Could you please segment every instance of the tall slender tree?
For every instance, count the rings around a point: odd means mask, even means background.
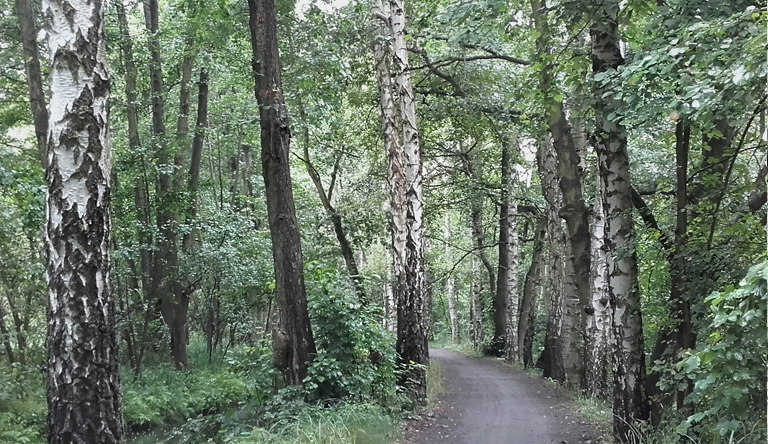
[[[289,165],[290,135],[289,121],[282,90],[281,67],[278,46],[275,7],[273,0],[249,0],[249,24],[253,55],[252,65],[255,81],[255,91],[260,116],[262,173],[264,179],[275,275],[275,295],[279,310],[280,323],[273,331],[274,364],[282,373],[287,385],[302,385],[309,365],[316,355],[316,349],[308,314],[301,245],[296,216]]]
[[[636,424],[649,418],[649,409],[645,381],[645,357],[634,236],[626,131],[615,113],[620,102],[609,92],[610,82],[595,80],[594,91],[596,131],[595,135],[601,181],[604,192],[603,203],[605,211],[605,239],[607,250],[606,260],[608,271],[608,294],[612,309],[613,357],[613,428],[615,439],[622,441],[628,441]],[[602,74],[609,78],[624,61],[620,51],[617,18],[619,7],[618,1],[604,1],[598,9],[590,29],[592,44],[592,66],[594,74]]]
[[[553,51],[551,43],[552,37],[548,20],[548,9],[542,0],[531,0],[531,9],[537,33],[536,47],[543,66],[539,74],[539,88],[544,92],[547,126],[552,137],[552,142],[557,158],[558,177],[563,203],[559,216],[565,220],[567,229],[568,255],[569,268],[573,270],[572,277],[575,293],[566,295],[565,303],[568,307],[565,313],[568,327],[562,330],[564,342],[563,355],[567,359],[566,370],[569,383],[584,387],[583,338],[587,322],[585,310],[590,306],[590,238],[587,207],[584,202],[579,164],[579,155],[565,111],[562,99],[559,95],[555,81],[553,63],[550,56]]]
[[[494,316],[494,334],[490,352],[498,357],[503,355],[506,344],[506,338],[507,332],[509,295],[511,290],[509,286],[510,259],[510,202],[509,195],[510,173],[510,148],[506,142],[502,141],[501,170],[501,188],[499,208],[498,264],[496,292],[493,302]]]
[[[446,279],[446,297],[448,305],[449,315],[449,319],[451,334],[451,343],[454,344],[458,343],[460,339],[460,332],[458,316],[457,299],[454,273],[449,273]],[[452,237],[450,219],[450,212],[446,212],[444,216],[443,236],[445,244],[444,251],[445,259],[447,263],[451,263],[452,259],[450,244]]]
[[[538,216],[537,219],[533,244],[533,249],[530,266],[526,274],[520,308],[518,328],[518,350],[520,355],[520,359],[523,363],[524,367],[527,368],[533,363],[533,343],[535,332],[536,298],[541,282],[542,260],[544,245],[544,240],[546,236],[546,217]]]
[[[109,78],[107,73],[104,32],[104,4],[100,1],[73,1],[45,0],[43,6],[47,18],[45,24],[51,58],[51,98],[46,179],[48,184],[45,238],[49,292],[48,315],[48,442],[52,444],[84,443],[120,443],[122,435],[116,325],[110,274],[110,252],[111,218],[110,214],[111,150],[108,117]]]
[[[31,107],[38,151],[38,156],[44,169],[46,167],[47,157],[46,151],[48,132],[48,112],[46,108],[47,103],[45,97],[37,41],[38,32],[33,12],[29,0],[15,0],[16,15],[18,20],[21,39],[29,98]]]
[[[604,193],[601,179],[598,174],[597,180],[596,193],[593,210],[592,269],[592,301],[590,321],[587,327],[585,345],[586,345],[585,356],[591,365],[587,367],[585,374],[587,389],[590,393],[603,399],[610,399],[612,392],[609,377],[609,371],[612,361],[612,316],[608,293],[608,271],[606,261],[605,236]]]
[[[545,302],[548,306],[544,348],[536,365],[543,368],[543,375],[562,382],[566,380],[566,372],[563,353],[562,328],[565,265],[564,260],[565,235],[559,215],[559,211],[562,205],[562,198],[558,184],[557,173],[557,161],[551,142],[548,137],[540,143],[537,153],[537,161],[543,197],[547,203],[546,218],[546,230],[549,243],[549,271],[545,285],[549,300]]]
[[[390,16],[389,21],[391,29],[393,62],[395,68],[397,93],[399,99],[403,141],[403,170],[405,181],[405,231],[404,284],[398,295],[398,305],[397,350],[401,364],[407,366],[401,377],[401,382],[412,391],[414,397],[421,402],[426,401],[426,373],[424,365],[428,364],[427,327],[426,322],[428,318],[425,289],[424,258],[425,243],[424,232],[421,155],[417,125],[414,93],[405,38],[405,0],[390,0]]]

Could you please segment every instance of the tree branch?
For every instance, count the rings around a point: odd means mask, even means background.
[[[671,258],[674,253],[674,244],[664,231],[660,228],[650,207],[645,202],[642,197],[632,185],[630,189],[633,204],[638,211],[647,228],[653,229],[659,233],[659,241],[666,253],[668,258]]]

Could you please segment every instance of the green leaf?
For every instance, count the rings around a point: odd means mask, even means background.
[[[686,359],[684,366],[686,372],[690,372],[700,367],[701,360],[697,354]]]

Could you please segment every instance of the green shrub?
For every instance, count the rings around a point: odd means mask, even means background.
[[[693,391],[685,401],[694,405],[696,413],[689,417],[678,426],[677,431],[681,434],[694,434],[701,437],[702,442],[719,442],[723,439],[745,442],[765,442],[767,345],[766,340],[766,300],[767,266],[764,262],[751,268],[738,288],[730,287],[721,292],[714,292],[705,300],[710,303],[709,328],[702,336],[707,339],[697,349],[678,363],[676,379],[693,381]]]
[[[392,335],[381,327],[382,314],[379,309],[361,303],[346,279],[338,275],[334,268],[311,262],[307,267],[307,281],[309,292],[308,304],[318,353],[309,369],[305,384],[311,399],[343,398],[359,402],[377,402],[383,404],[391,404],[395,398],[394,349]]]
[[[269,349],[250,347],[236,350],[225,358],[226,365],[219,364],[201,368],[194,366],[190,371],[178,372],[166,363],[145,369],[140,380],[136,381],[124,377],[123,392],[123,411],[127,426],[133,429],[142,429],[163,424],[174,424],[182,422],[198,414],[210,414],[248,402],[261,403],[267,398],[272,389],[270,354]]]
[[[18,444],[42,444],[45,440],[45,432],[47,409],[43,384],[43,376],[35,366],[23,366],[15,363],[11,366],[0,366],[0,442]]]

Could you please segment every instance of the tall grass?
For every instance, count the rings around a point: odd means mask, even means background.
[[[473,357],[482,357],[482,347],[476,350],[471,342],[464,342],[452,343],[449,337],[442,335],[440,335],[430,342],[430,347],[445,349],[461,353]]]
[[[427,398],[428,406],[434,406],[438,398],[442,396],[444,392],[442,369],[438,361],[432,360],[427,368]]]
[[[379,407],[371,404],[349,404],[343,403],[329,408],[308,406],[300,411],[296,417],[278,421],[268,429],[256,428],[233,440],[231,444],[391,444],[399,433],[395,421]]]

